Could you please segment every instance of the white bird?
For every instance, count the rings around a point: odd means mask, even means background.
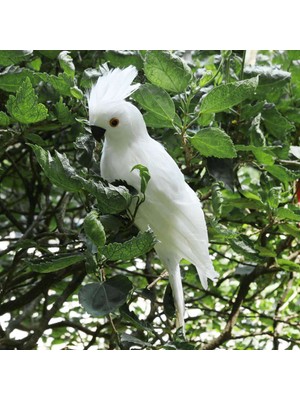
[[[207,290],[207,278],[214,280],[218,277],[209,255],[207,229],[201,204],[196,194],[185,181],[184,176],[175,162],[160,143],[151,138],[148,133],[142,114],[136,107],[125,99],[138,89],[139,84],[131,84],[137,75],[137,69],[132,66],[122,69],[117,68],[110,70],[106,66],[101,68],[101,75],[91,90],[88,97],[89,111],[89,120],[94,138],[100,142],[105,136],[100,165],[101,176],[109,182],[122,179],[139,191],[141,182],[139,172],[131,169],[139,163],[148,168],[151,178],[146,189],[145,200],[139,208],[135,219],[135,223],[139,230],[144,231],[150,226],[158,240],[155,249],[161,261],[168,272],[176,310],[176,327],[184,327],[184,320],[185,306],[179,263],[183,258],[195,265],[203,287]]]

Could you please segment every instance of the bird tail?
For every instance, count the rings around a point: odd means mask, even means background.
[[[169,279],[172,290],[175,305],[176,313],[176,328],[178,328],[182,327],[184,332],[184,313],[185,311],[184,296],[181,277],[179,264],[175,265],[177,266],[171,268],[167,268],[168,270],[169,275]]]

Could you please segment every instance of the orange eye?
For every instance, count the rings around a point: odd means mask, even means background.
[[[117,127],[119,124],[119,119],[116,118],[112,118],[109,122],[110,126],[113,127]]]

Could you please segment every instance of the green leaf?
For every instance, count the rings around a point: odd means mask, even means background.
[[[132,95],[133,99],[139,103],[145,110],[149,111],[153,115],[157,116],[159,120],[163,120],[172,121],[175,115],[175,106],[173,101],[169,94],[164,90],[158,87],[151,84],[145,84],[140,86],[138,90]]]
[[[132,166],[131,172],[134,170],[138,170],[139,172],[140,177],[141,181],[141,189],[140,187],[141,193],[145,194],[146,189],[149,181],[151,178],[148,168],[143,165],[139,164],[138,164],[133,167]]]
[[[83,71],[82,77],[80,82],[80,86],[85,89],[87,89],[91,87],[94,82],[95,84],[100,75],[100,71],[97,69],[92,68],[88,68]]]
[[[284,167],[279,165],[267,165],[269,166],[265,166],[265,169],[272,175],[278,179],[286,184],[289,182],[291,182],[299,178],[299,174],[295,173]]]
[[[300,51],[298,50],[287,50],[287,53],[289,60],[300,60]]]
[[[79,100],[82,100],[84,98],[84,94],[83,93],[77,86],[74,86],[70,88],[70,92],[73,97]]]
[[[116,67],[125,68],[131,65],[134,65],[140,71],[143,67],[143,61],[140,55],[137,51],[106,51],[104,55],[106,59],[112,66]]]
[[[95,141],[93,137],[90,133],[86,134],[82,134],[77,137],[74,146],[76,150],[76,158],[80,164],[88,168],[90,167],[93,162],[93,152],[95,148]]]
[[[276,137],[276,138],[280,139],[284,141],[288,133],[295,130],[295,126],[288,120],[276,109],[274,105],[270,108],[264,108],[262,112],[262,116],[266,127],[269,133]]]
[[[0,89],[8,92],[15,93],[19,88],[26,77],[31,77],[29,78],[33,81],[35,74],[32,70],[13,66],[7,68],[2,72],[0,74]]]
[[[87,236],[97,248],[99,253],[101,253],[101,250],[105,243],[106,239],[104,228],[99,218],[99,216],[97,212],[93,210],[85,217],[83,224],[84,229],[85,233]]]
[[[279,227],[280,232],[291,235],[298,239],[300,239],[300,232],[299,228],[295,225],[290,224],[286,223],[284,224],[280,224]]]
[[[132,284],[129,279],[122,275],[117,275],[101,283],[93,283],[82,286],[79,292],[79,302],[89,314],[95,317],[102,317],[117,310],[122,305],[126,302],[128,294],[132,289]]]
[[[268,191],[267,196],[267,201],[270,207],[274,209],[276,209],[278,206],[280,202],[281,187],[273,187]]]
[[[66,74],[72,78],[74,78],[75,74],[75,68],[72,57],[69,54],[71,53],[67,51],[62,51],[58,56],[59,63],[61,67]]]
[[[0,126],[5,127],[7,127],[9,125],[10,121],[10,119],[7,114],[2,111],[0,111]]]
[[[212,184],[212,205],[214,213],[215,216],[218,217],[222,214],[222,208],[224,200],[223,196],[222,195],[220,183],[216,182]]]
[[[50,152],[45,150],[38,145],[28,144],[33,150],[37,159],[45,174],[52,183],[65,190],[73,192],[76,192],[82,189],[84,179],[77,175],[75,169],[70,165],[69,161],[65,155],[55,151],[55,155],[53,159]]]
[[[30,57],[32,53],[32,51],[28,50],[1,50],[0,53],[0,66],[4,67],[20,63],[21,62],[27,61]]]
[[[251,124],[249,131],[250,135],[250,141],[251,145],[259,147],[264,146],[266,146],[266,140],[263,132],[261,128],[261,122],[262,120],[260,112],[252,121]]]
[[[57,255],[51,256],[41,259],[26,261],[26,265],[32,270],[36,272],[43,273],[48,273],[60,270],[75,264],[83,260],[85,255],[81,254],[71,254],[63,255],[59,254]]]
[[[236,145],[235,148],[238,151],[251,151],[259,163],[265,165],[273,165],[276,159],[276,155],[273,152],[271,148],[267,147],[257,147],[253,145]]]
[[[60,101],[55,104],[55,108],[58,121],[64,125],[68,125],[74,123],[75,121],[74,117],[64,102],[62,97],[60,97]]]
[[[42,104],[38,102],[38,98],[35,93],[30,80],[28,76],[22,84],[18,90],[16,96],[10,95],[8,100],[6,106],[10,114],[18,121],[25,124],[34,123],[41,121],[47,118],[48,114],[47,108]]]
[[[245,235],[240,235],[238,238],[230,239],[230,243],[232,247],[232,248],[237,254],[242,255],[247,259],[257,262],[261,261],[257,251],[254,248],[254,243]]]
[[[150,251],[157,242],[152,231],[150,229],[145,232],[139,232],[137,236],[123,243],[111,243],[103,247],[102,253],[107,259],[112,261],[125,260],[130,260],[145,254]]]
[[[101,182],[94,182],[90,180],[82,182],[83,188],[95,197],[97,201],[97,207],[101,213],[113,214],[117,214],[123,211],[128,208],[131,202],[132,197],[127,188],[123,186],[114,186],[110,184],[106,186]]]
[[[51,85],[60,95],[65,96],[70,96],[71,94],[70,90],[74,85],[74,80],[69,76],[65,73],[59,73],[57,76],[53,75],[45,75],[41,76],[42,80],[43,80]]]
[[[180,93],[184,91],[190,82],[192,75],[190,68],[187,65],[182,59],[166,51],[148,51],[145,58],[144,67],[145,74],[148,80],[155,85],[160,87],[168,91],[176,93]]]
[[[278,219],[283,220],[300,221],[300,213],[297,213],[292,210],[288,208],[278,208],[276,211],[276,215]]]
[[[282,91],[283,87],[290,81],[291,77],[291,73],[282,70],[277,67],[273,66],[256,66],[252,67],[246,67],[244,70],[244,76],[247,77],[259,76],[259,83],[257,87],[256,94],[257,98],[268,99],[274,101]]]
[[[250,79],[221,85],[216,87],[209,92],[202,100],[200,106],[200,113],[214,113],[226,110],[240,103],[245,100],[254,96],[258,83],[258,77]]]
[[[222,130],[218,128],[214,127],[207,127],[199,130],[196,135],[190,138],[189,139],[192,145],[199,151],[201,155],[208,157],[212,156],[219,158],[233,158],[237,156],[236,151],[233,143],[230,137]]]
[[[276,261],[278,265],[279,266],[285,270],[293,272],[300,272],[300,266],[299,264],[289,260],[285,259],[277,259]]]

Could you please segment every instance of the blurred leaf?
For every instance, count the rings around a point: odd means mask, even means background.
[[[267,165],[269,166],[265,166],[265,169],[272,175],[278,179],[282,182],[287,183],[296,180],[299,176],[299,175],[288,169],[282,166],[278,165]]]
[[[87,89],[91,87],[94,82],[95,84],[100,75],[100,71],[96,69],[92,68],[88,68],[83,72],[82,77],[80,82],[80,86],[85,89]]]
[[[279,139],[284,140],[287,134],[295,130],[295,126],[289,121],[284,117],[283,117],[273,104],[273,107],[264,107],[262,114],[263,119],[266,127],[269,133],[270,133],[274,136]]]
[[[192,76],[190,68],[187,65],[182,59],[166,51],[148,51],[145,58],[144,67],[145,75],[151,83],[168,91],[176,93],[180,93],[184,91],[190,82]]]
[[[75,68],[72,57],[69,54],[71,53],[67,51],[62,51],[58,56],[59,63],[61,67],[66,74],[72,78],[74,78],[75,74]]]
[[[297,213],[290,209],[281,207],[276,210],[276,216],[281,220],[285,220],[285,219],[293,221],[300,221],[300,211],[299,209],[299,213]]]
[[[222,207],[224,200],[223,196],[222,195],[220,184],[218,182],[214,182],[212,186],[212,205],[214,213],[215,216],[218,217],[222,214]]]
[[[1,50],[0,53],[0,66],[4,67],[20,63],[28,60],[32,54],[32,50]]]
[[[95,148],[95,141],[93,137],[90,133],[86,133],[88,134],[82,134],[77,137],[74,146],[76,150],[76,158],[81,165],[88,168],[92,165],[93,161],[93,152]]]
[[[292,261],[285,259],[277,259],[276,261],[279,266],[285,270],[292,272],[300,272],[300,265]]]
[[[117,275],[101,283],[93,283],[82,286],[79,292],[79,302],[89,314],[95,317],[102,317],[117,310],[120,306],[126,302],[128,294],[132,289],[132,284],[129,279],[122,275]]]
[[[60,254],[46,257],[42,259],[33,259],[25,262],[26,266],[32,270],[36,272],[43,273],[48,273],[60,270],[75,264],[83,260],[85,255],[81,254],[76,254],[65,254],[67,255]]]
[[[253,97],[258,84],[258,77],[256,77],[251,79],[232,83],[224,84],[216,87],[209,92],[202,100],[200,106],[200,113],[214,113],[226,110],[240,103],[246,99]]]
[[[42,104],[38,103],[38,99],[35,93],[30,80],[28,76],[22,84],[18,90],[16,96],[10,95],[8,100],[6,106],[9,112],[14,118],[20,122],[25,124],[34,123],[41,121],[47,118],[48,114],[47,108]]]
[[[261,260],[258,253],[254,248],[254,242],[253,242],[245,235],[240,235],[238,238],[230,239],[230,243],[234,251],[238,254],[243,255],[246,259],[257,262],[260,262]]]
[[[264,134],[261,128],[261,122],[262,118],[260,113],[252,120],[249,132],[250,134],[250,141],[251,145],[258,147],[266,146],[266,142]]]
[[[199,151],[201,155],[208,157],[211,156],[219,158],[232,158],[236,157],[236,152],[232,141],[230,137],[222,130],[218,128],[212,127],[204,128],[199,130],[193,137],[189,138],[192,145]]]
[[[5,127],[7,127],[9,125],[10,121],[10,119],[8,115],[2,111],[0,111],[0,126]]]
[[[141,340],[132,335],[126,334],[128,333],[122,333],[121,336],[121,342],[123,343],[127,343],[135,345],[142,347],[152,347],[152,344],[149,343]]]
[[[234,186],[234,178],[233,167],[234,167],[232,159],[226,159],[212,157],[208,157],[207,160],[207,166],[208,172],[216,181],[220,181],[223,182],[225,187],[229,189],[233,190]]]
[[[111,51],[106,51],[104,55],[107,61],[109,61],[112,66],[122,68],[129,67],[127,66],[134,65],[140,71],[143,67],[143,61],[138,51],[117,51],[109,50]]]
[[[153,115],[157,116],[159,120],[163,120],[172,121],[175,115],[175,106],[169,94],[164,90],[158,87],[151,84],[145,84],[140,86],[138,90],[132,95],[133,99],[137,101],[145,110],[149,111]]]
[[[150,251],[157,242],[153,233],[150,229],[145,232],[139,232],[138,235],[123,243],[119,243],[115,242],[107,245],[103,247],[102,253],[107,259],[112,261],[125,260],[129,260],[140,256],[145,254]]]

